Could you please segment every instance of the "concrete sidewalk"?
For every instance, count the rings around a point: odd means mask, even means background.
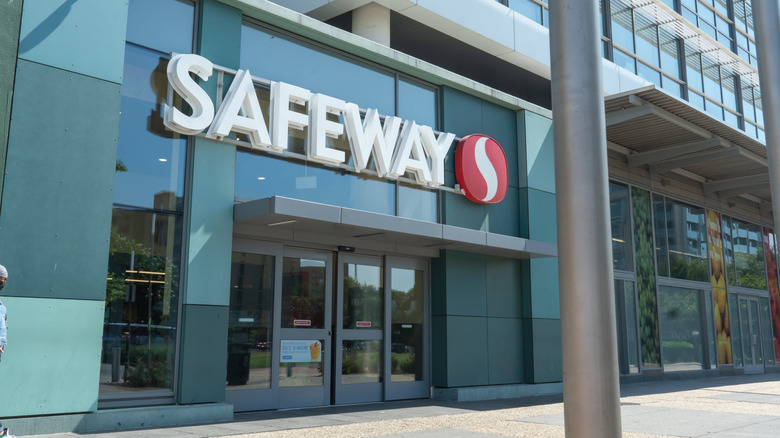
[[[558,395],[474,402],[447,402],[432,400],[420,400],[360,405],[236,414],[233,422],[203,425],[81,435],[73,433],[36,435],[37,438],[112,437],[126,438],[173,437],[201,438],[206,437],[396,437],[400,438],[439,437],[443,438],[516,436],[523,437],[564,437],[562,396]],[[623,436],[640,438],[659,437],[780,437],[780,374],[627,384],[622,386],[621,394]]]

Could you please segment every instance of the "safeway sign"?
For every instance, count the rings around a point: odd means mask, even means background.
[[[434,187],[444,185],[444,160],[455,139],[453,133],[437,133],[430,127],[389,115],[382,120],[376,109],[367,109],[362,117],[360,108],[355,104],[282,82],[270,82],[270,106],[262,109],[255,90],[253,78],[248,70],[238,70],[233,81],[220,105],[216,107],[210,97],[192,77],[191,73],[205,81],[212,76],[215,66],[204,57],[193,54],[174,55],[168,65],[167,74],[170,86],[193,110],[187,115],[172,105],[173,92],[164,106],[164,124],[170,130],[187,135],[203,135],[220,141],[232,132],[246,135],[252,148],[269,152],[284,153],[288,148],[289,129],[308,130],[306,145],[306,159],[330,165],[343,165],[346,161],[346,153],[329,146],[327,138],[337,138],[344,135],[348,138],[355,172],[360,172],[367,168],[372,157],[377,176],[384,178],[398,178],[409,172],[418,184]],[[486,201],[468,198],[478,203],[495,202],[496,195]],[[305,112],[296,111],[291,103],[305,108]],[[264,110],[269,112],[269,124],[264,121]],[[484,159],[478,171],[484,173]]]

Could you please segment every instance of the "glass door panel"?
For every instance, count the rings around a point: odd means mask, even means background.
[[[337,303],[337,329],[335,346],[341,350],[336,355],[335,402],[339,404],[376,401],[383,400],[382,376],[384,325],[384,271],[381,258],[339,254],[339,261]]]
[[[388,278],[386,280],[388,290],[387,295],[390,302],[387,311],[388,318],[389,344],[385,347],[389,357],[385,396],[387,400],[395,399],[428,397],[430,392],[429,375],[429,332],[427,316],[428,296],[428,264],[418,260],[399,259],[387,257]]]
[[[329,404],[330,399],[331,317],[331,253],[324,253],[290,250],[285,250],[281,268],[280,331],[280,340],[278,354],[279,408],[294,407],[317,406]]]
[[[761,335],[759,322],[758,305],[758,299],[751,297],[739,297],[740,332],[741,331],[744,368],[746,374],[763,373],[764,367],[762,356]]]

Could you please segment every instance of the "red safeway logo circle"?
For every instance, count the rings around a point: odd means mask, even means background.
[[[500,202],[505,197],[508,184],[508,173],[506,156],[500,145],[493,139],[487,136],[479,134],[472,134],[461,139],[457,146],[455,156],[456,175],[457,181],[467,198],[473,202],[483,204],[491,204]]]

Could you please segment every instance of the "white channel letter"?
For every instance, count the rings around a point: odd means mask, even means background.
[[[206,136],[220,140],[232,131],[242,133],[247,135],[253,148],[260,149],[267,149],[271,144],[270,137],[250,74],[249,70],[239,70],[231,85],[223,102],[218,110],[214,121],[208,131]]]
[[[486,143],[489,137],[482,137],[475,143],[475,161],[478,169],[485,180],[487,187],[487,195],[481,200],[484,202],[488,202],[494,198],[498,189],[498,181],[497,174],[494,167],[486,153]]]
[[[285,83],[279,82],[273,82],[271,85],[271,112],[270,123],[272,127],[272,148],[280,152],[288,149],[288,140],[289,128],[301,130],[308,126],[310,108],[307,104],[311,98],[311,91]],[[308,106],[306,114],[291,110],[290,105],[291,102],[296,104]]]
[[[328,137],[336,139],[344,133],[344,125],[327,119],[328,113],[338,116],[345,110],[345,101],[318,93],[313,95],[310,103],[311,111],[311,125],[309,131],[309,145],[307,149],[307,156],[311,160],[328,164],[340,164],[344,162],[346,158],[344,151],[329,148],[327,141]]]
[[[163,106],[163,122],[167,129],[187,135],[194,135],[198,134],[208,127],[214,116],[214,105],[207,93],[193,80],[189,73],[192,72],[205,81],[212,75],[213,65],[210,61],[201,56],[193,54],[180,54],[173,57],[167,66],[167,76],[172,89],[183,98],[192,109],[192,115],[188,116],[173,106],[173,102],[169,101]]]
[[[344,113],[344,120],[353,156],[354,167],[357,172],[367,168],[371,154],[373,149],[376,171],[380,177],[386,177],[391,166],[401,123],[401,119],[397,117],[386,117],[382,126],[377,109],[368,109],[361,125],[360,109],[355,103],[346,103]]]
[[[403,176],[406,171],[412,171],[418,183],[427,184],[431,183],[431,178],[430,171],[424,151],[421,142],[418,126],[414,121],[405,121],[401,134],[400,147],[397,152],[394,159],[391,174],[394,177],[398,177]]]
[[[431,162],[432,185],[436,186],[444,184],[444,161],[449,150],[452,146],[455,136],[453,133],[440,133],[437,139],[432,128],[428,126],[420,125],[419,129],[423,147],[430,158]]]

